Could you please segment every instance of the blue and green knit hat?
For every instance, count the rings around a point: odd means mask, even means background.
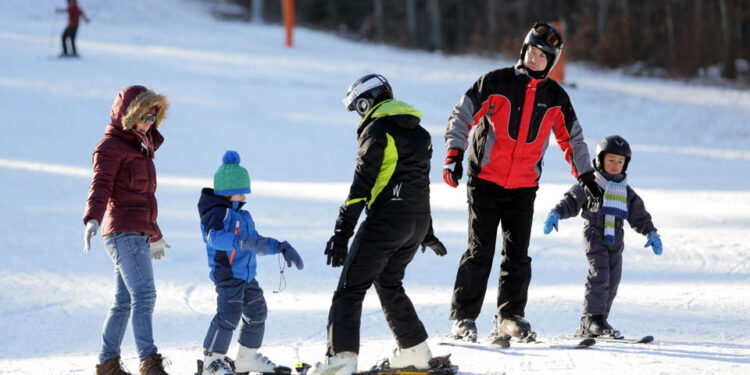
[[[214,191],[216,195],[220,195],[227,196],[237,194],[247,194],[251,193],[249,175],[246,169],[239,165],[240,161],[240,156],[236,151],[228,150],[223,157],[223,163],[218,169],[214,175]]]

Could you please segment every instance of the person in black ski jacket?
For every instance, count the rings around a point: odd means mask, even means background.
[[[432,356],[426,341],[427,333],[402,285],[405,269],[421,245],[423,252],[427,246],[440,256],[446,255],[446,249],[433,233],[429,197],[429,174],[432,151],[430,134],[420,125],[421,113],[407,104],[393,99],[391,86],[382,75],[369,74],[351,84],[344,102],[349,111],[356,111],[362,119],[358,130],[359,150],[354,177],[347,200],[340,210],[333,235],[326,246],[327,263],[334,267],[343,266],[338,286],[334,294],[328,320],[328,346],[325,361],[316,364],[308,374],[350,374],[356,371],[360,340],[359,332],[363,300],[369,287],[374,284],[388,323],[398,343],[398,347],[389,359],[391,368],[409,367],[428,368]],[[348,243],[363,209],[367,210],[367,217],[359,228],[348,252]]]
[[[462,160],[465,150],[469,149],[467,190],[469,210],[469,247],[462,257],[455,281],[450,318],[455,321],[451,330],[451,337],[473,341],[477,338],[476,320],[481,310],[493,261],[499,224],[502,230],[502,259],[497,296],[497,310],[490,335],[497,344],[507,343],[509,337],[517,337],[523,341],[532,341],[536,337],[524,315],[531,275],[531,259],[528,254],[534,205],[545,152],[552,133],[571,167],[571,172],[584,187],[594,205],[603,195],[595,181],[586,143],[570,99],[564,89],[546,76],[554,66],[563,48],[562,36],[554,26],[538,22],[529,31],[522,46],[519,59],[515,66],[492,71],[482,76],[468,89],[455,106],[450,117],[445,135],[447,154],[443,175],[445,182],[455,188],[463,174]],[[471,143],[468,136],[475,126]]]
[[[628,184],[625,171],[631,159],[631,150],[627,141],[619,136],[615,135],[606,137],[597,145],[595,162],[596,180],[605,191],[602,206],[596,213],[585,208],[586,198],[582,188],[575,184],[548,215],[544,225],[544,233],[549,234],[553,228],[557,231],[559,220],[574,217],[580,212],[585,221],[583,230],[585,251],[589,266],[585,289],[583,312],[577,336],[596,337],[604,335],[619,338],[621,334],[609,324],[607,319],[620,282],[622,271],[622,254],[624,247],[624,220],[627,220],[633,229],[647,237],[646,247],[651,246],[655,255],[662,255],[662,246],[660,237],[642,200]]]

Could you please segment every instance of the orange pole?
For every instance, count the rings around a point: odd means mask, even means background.
[[[563,48],[561,55],[557,63],[551,72],[548,77],[562,84],[564,82],[565,70],[565,48]],[[564,32],[562,24],[559,22],[551,22],[551,24],[558,28],[563,36],[563,41],[565,42]]]
[[[283,15],[286,34],[286,47],[293,47],[293,30],[295,21],[294,0],[282,0],[282,11]]]

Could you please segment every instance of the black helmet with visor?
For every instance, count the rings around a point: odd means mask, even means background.
[[[392,89],[386,78],[378,74],[368,74],[353,82],[348,89],[346,97],[342,100],[348,111],[355,111],[363,118],[375,104],[387,99],[393,99]]]
[[[541,79],[547,78],[549,73],[557,63],[562,52],[563,46],[563,40],[560,31],[553,25],[546,23],[535,23],[526,36],[520,52],[520,59],[517,65],[518,69],[523,71],[532,78]],[[525,55],[530,45],[541,50],[547,57],[547,65],[543,71],[534,71],[525,67]]]

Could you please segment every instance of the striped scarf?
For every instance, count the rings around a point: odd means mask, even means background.
[[[598,213],[605,215],[604,236],[604,240],[605,244],[615,244],[615,218],[628,219],[627,200],[627,183],[626,178],[619,182],[608,181],[602,174],[597,171],[596,176],[597,181],[605,189],[602,206]]]

